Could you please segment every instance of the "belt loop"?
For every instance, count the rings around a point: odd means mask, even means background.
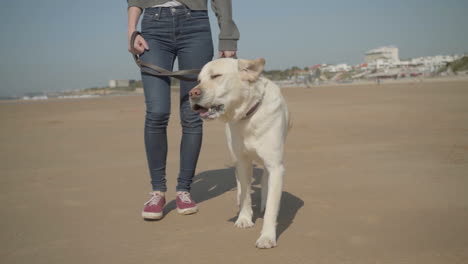
[[[156,7],[158,8],[157,11],[154,16],[154,20],[159,20],[161,16],[161,9],[163,8],[159,7]]]
[[[182,5],[184,9],[184,13],[186,16],[190,16],[190,14],[191,10],[184,4],[182,4]]]

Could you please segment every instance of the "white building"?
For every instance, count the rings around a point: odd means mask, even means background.
[[[436,55],[438,56],[423,57],[415,58],[410,60],[410,64],[415,65],[433,66],[444,65],[447,63],[452,62],[460,57],[461,56],[454,55],[456,56],[448,56]]]
[[[374,49],[373,49],[365,53],[365,62],[368,63],[374,62],[378,60],[391,62],[396,63],[400,61],[399,56],[399,51],[397,47],[393,46],[383,46],[385,47],[381,47]]]
[[[334,73],[335,72],[349,71],[353,68],[352,67],[346,64],[339,64],[335,65],[330,65],[322,66],[321,69],[325,72],[330,72]]]
[[[109,86],[110,88],[123,87],[129,87],[129,85],[134,81],[132,80],[109,80]]]
[[[379,59],[369,62],[368,63],[368,68],[371,69],[388,69],[398,67],[400,64],[401,66],[401,61],[395,61],[383,59]]]

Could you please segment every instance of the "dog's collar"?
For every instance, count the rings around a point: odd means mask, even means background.
[[[243,120],[244,120],[250,117],[258,108],[262,100],[261,98],[259,101],[252,106],[242,119]]]

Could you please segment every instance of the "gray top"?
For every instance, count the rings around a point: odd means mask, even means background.
[[[211,6],[218,20],[218,24],[220,29],[219,38],[219,51],[237,51],[237,42],[240,35],[238,29],[236,25],[232,19],[232,4],[231,0],[211,0]],[[164,4],[170,0],[127,0],[129,6],[135,6],[143,9],[157,5]],[[207,10],[207,0],[176,0],[185,5],[192,10]]]

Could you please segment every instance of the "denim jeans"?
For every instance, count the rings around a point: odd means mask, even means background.
[[[193,11],[184,6],[172,8],[164,7],[146,8],[142,20],[142,35],[148,44],[150,48],[141,55],[142,60],[169,70],[173,69],[174,62],[177,56],[179,69],[199,69],[213,58],[213,46],[210,26],[207,11]],[[144,90],[146,109],[144,136],[145,146],[152,187],[154,191],[166,191],[166,177],[167,135],[166,130],[170,116],[171,100],[170,79],[166,77],[156,77],[142,72],[142,79]],[[176,191],[189,191],[195,171],[202,142],[203,130],[203,122],[197,113],[191,110],[188,93],[198,82],[181,81],[179,102],[182,133],[180,149],[180,166]]]

